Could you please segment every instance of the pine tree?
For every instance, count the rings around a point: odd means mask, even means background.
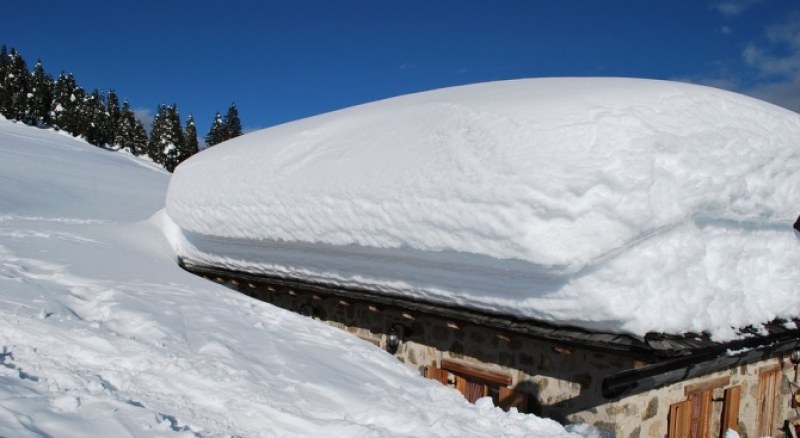
[[[145,129],[143,125],[139,120],[134,118],[134,122],[132,139],[131,144],[132,149],[131,150],[134,155],[142,155],[146,154],[148,146],[148,137]]]
[[[30,91],[30,77],[25,60],[15,49],[11,49],[9,55],[9,63],[6,67],[5,93],[3,106],[5,110],[5,116],[12,120],[24,120],[26,115],[27,102]]]
[[[27,102],[26,118],[25,123],[40,126],[49,126],[51,123],[51,107],[53,100],[54,83],[52,77],[44,71],[41,60],[38,60],[31,75],[31,96]]]
[[[106,112],[108,115],[108,122],[110,127],[110,131],[108,134],[108,144],[116,144],[117,130],[121,121],[122,114],[119,103],[119,99],[114,89],[111,89],[108,93],[106,101]]]
[[[163,119],[165,118],[165,107],[162,103],[158,108],[153,120],[147,148],[147,155],[155,162],[159,164],[163,164],[163,159],[160,147],[161,139],[164,135],[165,128]]]
[[[141,122],[136,118],[134,113],[130,106],[129,102],[125,98],[120,111],[120,116],[115,129],[116,134],[114,143],[121,148],[126,149],[134,155],[138,156],[148,154],[148,139],[147,134]]]
[[[134,116],[127,99],[125,99],[120,110],[120,115],[114,126],[114,138],[113,143],[122,149],[127,149],[129,152],[134,153],[132,146],[133,128],[133,124]]]
[[[73,75],[62,72],[59,76],[55,83],[51,108],[52,125],[57,129],[63,130],[70,133],[75,136],[83,135],[81,123],[81,106],[85,96],[85,92],[77,83]]]
[[[2,45],[0,48],[0,115],[7,115],[7,110],[6,105],[8,92],[7,89],[7,78],[9,62],[9,58],[6,46]]]
[[[190,114],[186,121],[186,125],[184,133],[185,141],[185,148],[181,162],[188,158],[195,154],[199,151],[197,132],[196,126],[192,115]]]
[[[226,129],[221,114],[217,111],[215,118],[209,131],[205,138],[206,143],[207,147],[213,146],[225,140],[225,133]]]
[[[185,147],[185,140],[177,105],[172,106],[160,105],[158,111],[154,120],[148,149],[148,153],[154,161],[164,166],[171,173],[180,162],[181,154]]]
[[[225,133],[224,140],[228,140],[242,135],[242,129],[237,107],[236,107],[235,103],[231,103],[223,122],[225,129]]]
[[[82,130],[81,134],[83,135],[88,143],[98,146],[104,146],[113,142],[113,129],[110,123],[110,118],[106,110],[106,105],[105,98],[102,93],[95,89],[91,94],[84,99],[81,110]]]

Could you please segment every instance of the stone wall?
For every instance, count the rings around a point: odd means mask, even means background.
[[[780,367],[779,399],[773,422],[778,428],[773,430],[772,437],[784,437],[783,427],[784,420],[799,415],[790,406],[790,402],[794,379],[794,366],[786,359],[775,358],[754,364],[743,366],[680,382],[663,388],[652,390],[616,401],[601,404],[590,410],[573,414],[566,417],[570,422],[581,423],[590,423],[607,421],[615,423],[615,436],[624,438],[667,437],[669,408],[673,404],[686,400],[688,392],[699,386],[724,383],[713,389],[710,437],[721,436],[720,421],[722,416],[724,389],[741,385],[742,391],[739,412],[739,426],[737,431],[741,438],[755,438],[759,377],[760,372]]]
[[[393,325],[400,324],[404,329],[404,338],[394,353],[399,360],[424,375],[427,366],[441,364],[443,359],[453,360],[478,368],[510,376],[512,389],[529,395],[525,411],[564,422],[593,424],[609,436],[630,438],[643,437],[667,437],[669,409],[672,404],[685,400],[687,389],[705,382],[721,382],[726,383],[713,391],[711,431],[719,431],[724,388],[742,385],[739,434],[743,438],[754,437],[759,372],[768,367],[779,366],[781,370],[780,395],[776,423],[782,426],[783,419],[794,416],[788,402],[795,371],[788,360],[776,358],[751,365],[738,367],[616,400],[603,398],[601,387],[604,378],[617,372],[646,365],[634,358],[558,344],[462,321],[456,321],[394,307],[383,307],[371,303],[284,287],[239,282],[222,278],[211,278],[253,297],[302,314],[325,321],[385,349],[387,340],[386,334]],[[776,430],[773,436],[784,436]]]

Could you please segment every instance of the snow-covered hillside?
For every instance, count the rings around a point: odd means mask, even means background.
[[[800,315],[800,247],[790,228],[800,210],[800,115],[751,98],[703,86],[650,80],[575,78],[520,80],[464,86],[399,97],[326,114],[249,134],[205,151],[181,165],[170,183],[166,211],[177,227],[171,238],[179,254],[193,262],[274,275],[292,276],[465,305],[555,323],[642,336],[649,332],[709,332],[719,340],[735,337],[737,328]]]
[[[16,437],[237,436],[569,436],[559,424],[533,416],[503,412],[484,403],[469,405],[459,393],[418,376],[382,350],[334,328],[251,299],[181,271],[159,228],[161,214],[148,219],[162,207],[169,175],[130,156],[98,149],[68,136],[0,120],[0,432],[0,436]]]

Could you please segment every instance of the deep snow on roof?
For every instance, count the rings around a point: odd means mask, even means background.
[[[181,165],[170,183],[166,211],[182,232],[173,241],[180,255],[194,261],[247,271],[374,288],[382,292],[453,303],[560,324],[639,335],[649,332],[709,332],[718,339],[736,337],[736,328],[799,315],[800,252],[791,227],[800,210],[800,115],[736,93],[695,85],[663,81],[605,78],[564,78],[506,81],[451,88],[399,97],[325,114],[252,133],[204,151]]]

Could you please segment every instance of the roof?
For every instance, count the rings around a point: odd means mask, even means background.
[[[800,316],[800,246],[791,229],[800,196],[800,115],[754,99],[714,88],[673,82],[611,78],[550,78],[485,83],[409,95],[350,108],[251,133],[201,152],[178,167],[170,183],[166,210],[175,227],[168,232],[178,255],[203,265],[381,293],[411,302],[435,302],[525,321],[645,338],[648,333],[706,333],[717,342],[748,337],[739,329]]]

